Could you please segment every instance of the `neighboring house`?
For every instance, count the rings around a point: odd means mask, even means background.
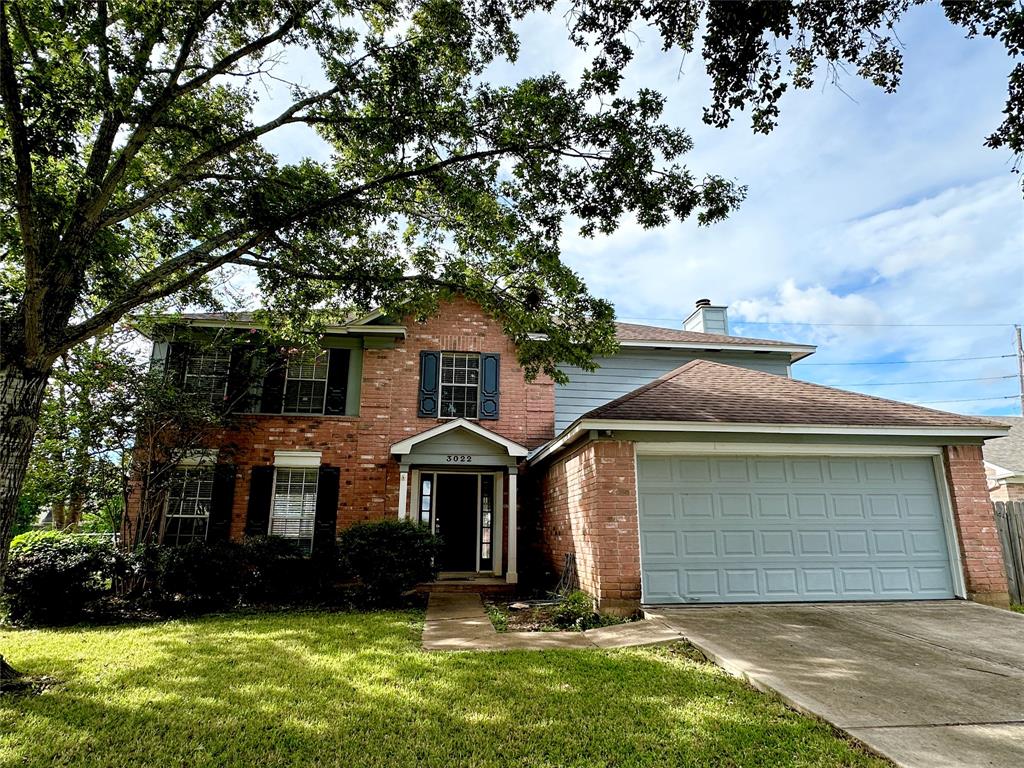
[[[1010,430],[1007,436],[988,441],[984,447],[984,458],[989,492],[993,501],[1024,501],[1024,417],[1000,417],[1000,421],[1008,423]]]
[[[570,383],[558,387],[545,377],[527,383],[500,325],[467,299],[453,299],[425,322],[374,315],[325,330],[321,353],[282,359],[254,384],[241,384],[254,356],[222,340],[257,331],[247,316],[195,315],[169,317],[153,330],[154,360],[181,384],[221,400],[243,394],[241,425],[217,447],[178,470],[161,535],[168,542],[269,533],[290,538],[307,551],[358,521],[395,518],[416,520],[443,535],[443,570],[489,574],[538,584],[556,579],[569,556],[574,557],[581,585],[607,610],[633,609],[640,603],[682,603],[970,598],[1006,605],[1007,588],[981,456],[983,440],[1007,434],[998,422],[936,411],[792,380],[791,365],[815,352],[812,346],[730,336],[725,308],[702,300],[680,330],[619,323],[620,352],[591,372],[565,367]]]

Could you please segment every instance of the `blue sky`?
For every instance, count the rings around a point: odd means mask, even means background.
[[[1013,324],[1024,321],[1024,200],[1008,154],[985,149],[982,141],[1000,123],[1010,62],[1001,46],[989,40],[965,40],[935,6],[913,10],[897,30],[905,46],[905,68],[901,90],[889,96],[849,73],[838,88],[826,85],[784,96],[780,126],[769,136],[754,135],[742,113],[728,130],[705,127],[699,117],[708,100],[708,81],[698,56],[662,50],[653,32],[637,27],[642,44],[627,74],[626,88],[652,87],[668,96],[667,120],[690,131],[696,145],[687,162],[694,169],[727,175],[749,186],[748,200],[727,222],[702,229],[693,222],[674,222],[660,230],[645,230],[626,220],[615,234],[588,242],[569,225],[562,243],[564,259],[584,276],[593,292],[614,301],[620,319],[677,327],[701,296],[729,305],[733,333],[818,344],[819,353],[794,367],[796,377],[939,408],[979,414],[1016,414],[1020,404],[1004,397],[1017,394],[1015,370],[1013,355]],[[560,14],[528,18],[521,27],[523,42],[519,63],[495,65],[489,77],[496,82],[554,70],[573,81],[585,59],[567,43]],[[299,147],[316,156],[323,150],[283,135],[269,144],[287,157]],[[941,363],[900,362],[968,357],[997,358]],[[896,382],[940,382],[892,386]]]

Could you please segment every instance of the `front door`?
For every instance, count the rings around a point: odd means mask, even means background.
[[[475,571],[477,567],[476,551],[478,504],[478,476],[474,474],[437,474],[437,484],[435,518],[435,532],[442,540],[441,571]]]

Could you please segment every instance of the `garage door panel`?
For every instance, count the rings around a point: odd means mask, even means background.
[[[639,457],[642,597],[648,603],[944,598],[953,597],[953,583],[936,484],[931,459],[914,457]]]

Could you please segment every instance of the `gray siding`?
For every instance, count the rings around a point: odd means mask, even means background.
[[[789,353],[701,353],[696,350],[668,350],[624,348],[616,356],[596,359],[601,368],[593,372],[587,372],[575,367],[563,366],[561,370],[568,375],[570,381],[567,385],[556,386],[555,395],[556,434],[590,410],[618,398],[692,360],[700,358],[785,376],[789,374]]]

